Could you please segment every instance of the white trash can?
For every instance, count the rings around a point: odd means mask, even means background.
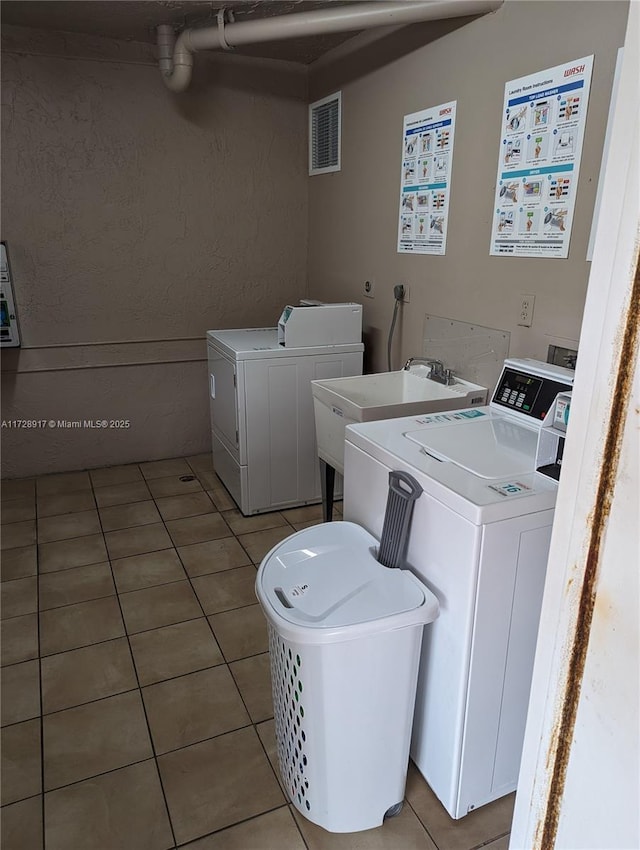
[[[276,735],[281,776],[292,802],[305,817],[331,832],[356,832],[382,825],[385,815],[398,812],[404,797],[423,626],[438,616],[438,600],[410,571],[385,568],[376,559],[378,540],[355,523],[335,522],[301,530],[274,547],[263,560],[256,579],[256,593],[268,620]]]

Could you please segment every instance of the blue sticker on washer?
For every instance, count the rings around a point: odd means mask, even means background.
[[[501,495],[506,497],[511,496],[521,495],[532,491],[532,488],[520,482],[506,482],[502,484],[487,485],[492,489]]]
[[[462,411],[457,411],[454,413],[446,413],[434,414],[417,418],[415,421],[420,424],[428,424],[463,420],[468,419],[473,419],[486,415],[486,413],[480,410],[464,410]]]

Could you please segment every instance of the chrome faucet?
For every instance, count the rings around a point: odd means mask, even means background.
[[[455,377],[450,369],[445,368],[443,362],[437,359],[431,358],[411,357],[406,362],[403,369],[408,371],[414,363],[428,365],[431,367],[428,378],[434,381],[448,386],[455,383]]]

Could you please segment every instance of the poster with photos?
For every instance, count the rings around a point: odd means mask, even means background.
[[[568,256],[593,62],[593,55],[508,82],[505,87],[496,188],[492,224],[490,255],[503,256],[564,258]]]
[[[435,254],[445,255],[455,125],[456,101],[454,101],[404,116],[403,124],[401,184],[397,252],[402,253]]]

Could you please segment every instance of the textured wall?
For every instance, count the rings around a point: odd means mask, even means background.
[[[578,339],[590,265],[586,258],[617,49],[623,45],[628,7],[627,2],[562,2],[546,3],[508,0],[500,10],[448,31],[446,27],[429,44],[382,66],[378,57],[390,53],[388,38],[328,65],[320,62],[309,78],[311,100],[342,88],[343,108],[342,172],[310,178],[309,288],[321,298],[362,300],[369,347],[369,369],[386,369],[386,339],[393,307],[393,285],[409,284],[411,303],[403,308],[396,332],[395,364],[422,352],[425,313],[510,331],[512,354],[546,358],[548,343],[570,344]],[[595,61],[569,259],[490,258],[489,251],[504,85],[509,80],[594,53]],[[453,100],[458,102],[446,257],[400,255],[396,252],[403,115]],[[533,326],[529,329],[516,326],[523,294],[536,295]],[[375,299],[362,297],[363,281],[370,278],[376,281]]]
[[[306,290],[307,212],[306,139],[306,73],[294,65],[236,58],[198,56],[194,84],[187,94],[175,97],[163,86],[149,46],[7,28],[3,34],[3,237],[9,245],[24,349],[3,356],[3,419],[122,418],[132,421],[127,435],[3,431],[3,475],[14,476],[206,451],[209,445],[205,331],[210,328],[274,325],[284,304],[300,297]]]

